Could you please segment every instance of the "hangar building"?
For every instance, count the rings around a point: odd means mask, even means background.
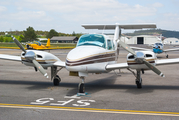
[[[134,36],[129,39],[127,43],[128,44],[152,44],[158,42],[160,42],[160,39],[159,38],[155,36],[145,35],[141,35],[137,36]]]
[[[51,43],[76,43],[78,40],[79,39],[75,36],[55,36],[50,39]]]
[[[164,44],[179,44],[179,39],[175,38],[168,38],[164,39]]]

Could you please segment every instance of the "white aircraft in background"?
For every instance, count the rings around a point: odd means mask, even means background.
[[[138,88],[142,87],[141,71],[147,70],[151,70],[155,73],[163,77],[165,77],[163,73],[154,66],[158,65],[173,64],[179,63],[179,58],[173,59],[157,60],[155,54],[150,51],[134,51],[127,45],[120,40],[121,34],[121,29],[133,29],[152,28],[156,28],[156,24],[144,24],[124,25],[116,24],[114,25],[81,25],[87,29],[115,29],[114,40],[111,39],[107,36],[103,34],[86,34],[81,36],[78,41],[76,48],[72,49],[68,54],[65,62],[61,61],[61,60],[52,54],[43,51],[31,50],[25,50],[19,42],[13,36],[13,39],[17,45],[21,48],[22,51],[21,56],[17,56],[7,55],[0,54],[0,59],[19,61],[28,66],[34,67],[36,71],[39,70],[44,76],[48,78],[47,72],[44,70],[51,66],[51,79],[54,85],[58,85],[61,80],[57,74],[62,68],[66,68],[70,73],[72,75],[78,76],[81,78],[81,82],[78,88],[80,93],[85,93],[85,77],[87,77],[89,73],[106,73],[116,69],[127,69],[133,73],[136,78],[136,83]],[[127,56],[127,63],[117,63],[117,59],[120,59],[118,52],[119,45],[129,52],[131,52]],[[136,73],[130,70],[135,68]]]
[[[164,49],[164,44],[162,43],[162,39],[160,36],[160,42],[157,42],[152,45],[154,47],[152,49],[148,49],[135,47],[131,47],[132,49],[143,50],[152,51],[157,54],[161,54],[161,53],[165,52],[166,56],[166,58],[168,58],[168,54],[166,54],[167,52],[174,51],[178,51],[179,49],[179,48],[171,49]]]

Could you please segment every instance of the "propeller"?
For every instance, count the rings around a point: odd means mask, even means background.
[[[120,40],[119,39],[119,43],[121,46],[122,47],[130,53],[134,55],[135,57],[135,61],[138,63],[143,63],[151,70],[162,77],[165,77],[165,75],[158,69],[153,65],[147,61],[146,61],[144,57],[144,53],[143,52],[139,52],[135,53],[136,52],[132,49],[126,44]]]
[[[48,78],[48,76],[46,72],[42,66],[36,61],[36,56],[35,52],[31,51],[26,51],[22,45],[20,43],[15,37],[11,36],[16,44],[21,50],[25,52],[25,56],[24,56],[26,60],[27,60],[33,63],[36,68],[47,78]]]

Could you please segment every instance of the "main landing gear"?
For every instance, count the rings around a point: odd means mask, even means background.
[[[166,58],[168,58],[168,55],[165,51]]]
[[[141,70],[136,70],[137,74],[135,74],[135,72],[128,68],[129,71],[133,73],[133,74],[136,78],[135,82],[136,81],[137,88],[140,88],[138,89],[142,88],[142,81],[141,74]]]
[[[54,86],[58,86],[61,80],[61,79],[57,74],[56,76],[53,80],[53,82]]]
[[[136,82],[137,88],[140,88],[138,89],[142,88],[142,84],[141,71],[139,70],[137,70]]]
[[[52,66],[51,69],[51,80],[53,80],[53,84],[54,86],[58,86],[61,80],[61,78],[56,74],[62,69],[61,67],[58,71],[57,68],[57,67]]]

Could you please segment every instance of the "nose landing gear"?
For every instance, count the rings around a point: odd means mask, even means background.
[[[85,81],[85,77],[80,77],[82,81],[81,80],[81,84],[80,82],[78,87],[79,93],[85,93],[85,83],[84,85]]]

